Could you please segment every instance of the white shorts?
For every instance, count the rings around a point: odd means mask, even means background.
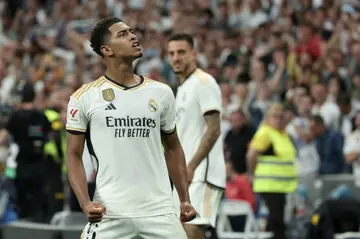
[[[85,227],[81,236],[81,239],[134,239],[138,238],[149,239],[187,239],[187,237],[183,227],[180,221],[175,214],[165,214],[163,215],[155,216],[151,217],[137,218],[111,219],[105,219],[98,223],[88,223]]]
[[[221,188],[212,185],[205,182],[195,182],[190,184],[189,189],[190,198],[192,206],[194,207],[198,214],[198,216],[193,220],[186,224],[201,225],[210,225],[214,228],[216,223],[216,218],[218,211],[222,195],[224,190]],[[176,211],[179,217],[180,213],[180,201],[177,193],[174,188],[174,199]]]

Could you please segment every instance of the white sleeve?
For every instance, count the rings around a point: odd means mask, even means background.
[[[83,101],[84,97],[79,98],[81,99],[77,99],[72,96],[68,104],[67,113],[67,117],[66,130],[68,131],[72,131],[85,133],[87,129],[88,123],[89,122],[87,116],[84,105]]]
[[[296,123],[292,122],[290,123],[286,126],[285,130],[290,136],[291,137],[294,139],[297,139],[297,133],[295,128],[295,124]]]
[[[208,79],[207,81],[201,82],[200,81],[199,88],[198,101],[202,114],[205,114],[206,112],[213,111],[217,111],[221,113],[222,105],[222,101],[220,88],[217,84],[215,80],[216,79]]]
[[[352,153],[354,152],[358,152],[359,150],[359,148],[355,138],[353,137],[347,137],[345,140],[344,144],[343,153],[346,154]]]
[[[175,123],[176,117],[175,98],[173,93],[171,89],[168,87],[165,95],[163,99],[163,106],[164,104],[163,110],[161,114],[161,129],[163,133],[167,134],[171,134],[175,131],[176,125],[176,121]]]

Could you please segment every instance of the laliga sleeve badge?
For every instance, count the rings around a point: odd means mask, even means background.
[[[67,120],[67,121],[72,123],[74,124],[78,124],[80,123],[79,108],[75,107],[69,107],[68,111]]]
[[[102,91],[102,95],[104,100],[108,102],[110,102],[114,100],[115,98],[115,93],[113,89],[111,88],[107,89],[106,89]]]

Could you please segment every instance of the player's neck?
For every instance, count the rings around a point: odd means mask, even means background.
[[[137,83],[136,81],[137,79],[134,75],[132,64],[132,62],[128,62],[110,61],[107,65],[106,76],[115,81],[123,85],[127,85],[129,86],[133,85]]]
[[[188,68],[186,72],[179,74],[178,75],[181,84],[194,72],[197,68],[196,64],[191,65],[189,68]]]

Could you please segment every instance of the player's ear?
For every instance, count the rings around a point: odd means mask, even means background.
[[[113,55],[113,52],[109,46],[104,45],[100,47],[100,50],[104,56],[108,56],[109,57]]]
[[[193,59],[197,60],[195,59],[197,59],[197,54],[195,50],[192,50],[192,55]]]

